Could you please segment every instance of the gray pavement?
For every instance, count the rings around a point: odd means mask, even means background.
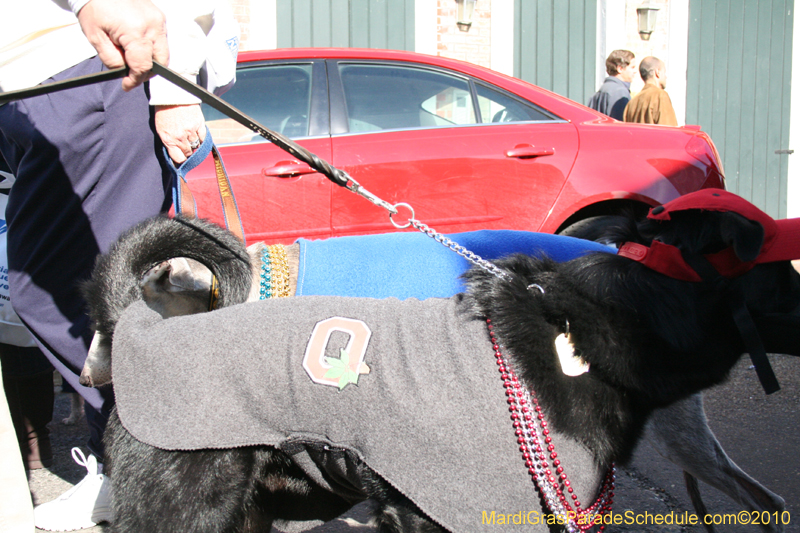
[[[746,472],[772,491],[784,498],[791,521],[785,528],[786,533],[800,533],[800,432],[797,427],[800,422],[800,357],[771,355],[770,360],[781,385],[781,390],[769,396],[765,395],[746,355],[733,370],[729,381],[704,393],[705,406],[710,426],[730,457]],[[691,509],[691,505],[682,484],[681,473],[675,466],[662,458],[644,442],[637,451],[632,466],[635,473],[666,494],[682,509]],[[731,499],[715,489],[701,484],[701,493],[710,513],[736,513],[741,511]],[[751,525],[717,528],[720,533],[740,533],[760,531],[757,527]]]
[[[712,428],[730,456],[748,473],[785,499],[792,521],[784,530],[788,533],[800,533],[800,433],[796,430],[800,418],[800,359],[773,355],[771,359],[783,389],[770,396],[764,396],[746,358],[734,369],[729,382],[706,393],[706,409]],[[659,514],[692,512],[679,469],[656,454],[647,442],[643,442],[637,450],[631,465],[619,469],[614,513],[626,512]],[[65,426],[60,421],[69,414],[70,398],[59,392],[56,396],[55,416],[51,427],[55,456],[52,468],[31,472],[30,486],[35,503],[43,503],[56,497],[83,478],[86,470],[73,462],[70,451],[73,446],[85,447],[88,431],[84,418],[75,426]],[[345,517],[314,529],[312,533],[371,533],[373,529],[363,525],[369,503],[356,507]],[[741,510],[728,497],[708,486],[700,487],[710,513],[735,513]],[[609,527],[608,532],[697,533],[705,531],[699,526],[682,527],[674,525],[650,526],[621,525]],[[716,529],[721,533],[747,533],[761,531],[755,525],[745,526],[728,526]],[[90,533],[104,532],[111,530],[101,525],[83,531]]]

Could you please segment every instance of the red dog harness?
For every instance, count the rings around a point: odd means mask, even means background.
[[[764,231],[764,239],[759,255],[754,261],[744,262],[737,258],[732,248],[704,256],[719,274],[727,278],[735,278],[752,269],[756,264],[796,259],[800,259],[800,218],[775,220],[751,203],[740,197],[727,191],[715,189],[704,189],[680,197],[666,204],[652,208],[647,218],[652,220],[669,221],[673,213],[690,210],[700,210],[737,213],[747,219],[759,223]],[[639,262],[652,269],[673,278],[685,281],[699,282],[704,279],[685,260],[681,252],[677,247],[654,240],[649,247],[636,243],[625,243],[617,254]]]
[[[713,189],[704,189],[680,197],[666,204],[652,208],[647,218],[652,220],[668,222],[673,213],[690,210],[699,210],[736,213],[760,225],[764,232],[762,245],[756,258],[751,261],[743,261],[737,257],[732,246],[716,253],[695,256],[687,255],[677,247],[654,240],[649,247],[638,243],[626,243],[620,247],[618,255],[637,261],[651,269],[678,280],[693,282],[717,282],[738,277],[748,272],[757,264],[800,259],[800,218],[775,220],[752,204],[741,197],[723,190]],[[768,395],[780,388],[769,362],[755,323],[746,306],[743,291],[739,290],[729,290],[727,295],[734,319],[753,363],[762,386]]]

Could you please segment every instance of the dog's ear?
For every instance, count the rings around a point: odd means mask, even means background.
[[[175,316],[193,314],[208,311],[211,286],[211,271],[199,262],[185,258],[174,258],[159,264],[147,271],[141,280],[142,297],[149,307],[157,311],[165,318]]]
[[[142,278],[141,285],[146,294],[152,294],[160,292],[205,291],[210,290],[211,282],[211,271],[206,267],[197,261],[185,258],[175,258],[163,262],[149,270]]]
[[[737,257],[743,262],[747,262],[755,260],[758,256],[761,250],[764,240],[764,229],[760,223],[748,219],[734,212],[725,212],[720,214],[720,235],[723,241],[730,246],[732,246]]]
[[[172,271],[170,277],[171,284],[184,290],[194,290],[209,291],[212,283],[212,275],[211,270],[201,263],[192,259],[186,258],[176,258],[169,260]]]

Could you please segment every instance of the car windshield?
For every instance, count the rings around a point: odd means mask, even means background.
[[[245,68],[238,70],[236,84],[223,95],[223,99],[271,130],[276,131],[288,137],[302,137],[308,135],[312,68],[312,64],[281,64],[277,65]],[[214,109],[204,104],[203,111],[207,124],[216,143],[223,144],[263,140],[260,136]]]

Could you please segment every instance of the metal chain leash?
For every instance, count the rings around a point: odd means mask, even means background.
[[[419,231],[432,238],[437,242],[447,247],[470,262],[497,277],[506,281],[510,279],[510,275],[490,261],[484,259],[440,233],[434,230],[424,223],[414,218],[414,210],[408,203],[399,203],[394,205],[395,213],[391,211],[389,215],[390,220],[395,227],[399,229],[404,229],[412,226]],[[402,206],[410,210],[411,214],[406,224],[399,224],[393,219],[392,215],[397,212],[397,208]]]

